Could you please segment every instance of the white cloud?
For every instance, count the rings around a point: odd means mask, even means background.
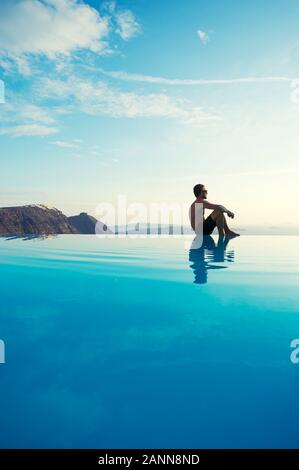
[[[210,41],[210,38],[208,34],[204,31],[199,29],[198,31],[197,29],[197,34],[202,43],[205,45]]]
[[[88,49],[97,53],[103,53],[107,48],[107,43],[105,39],[109,31],[107,19],[101,16],[99,12],[85,3],[78,0],[20,0],[16,2],[5,0],[1,2],[0,33],[0,52],[12,57],[19,57],[25,54],[43,54],[51,58],[59,54],[68,54],[79,49]]]
[[[9,102],[8,102],[0,106],[0,119],[2,126],[0,129],[0,135],[10,135],[14,137],[27,136],[46,136],[58,132],[58,129],[53,125],[57,122],[52,116],[52,109],[51,112],[46,109],[31,102],[30,103],[11,92]]]
[[[9,72],[11,70],[12,66],[11,62],[0,57],[0,66],[4,71],[5,72]]]
[[[40,98],[59,98],[63,100],[70,98],[76,103],[75,106],[82,112],[94,115],[106,115],[118,118],[122,117],[133,118],[141,117],[145,118],[156,117],[161,117],[175,119],[185,123],[197,126],[206,124],[220,119],[218,116],[212,115],[203,111],[201,107],[195,106],[187,100],[173,98],[163,93],[156,93],[144,94],[132,92],[125,92],[112,87],[103,82],[99,81],[95,83],[74,77],[64,81],[47,79],[43,79],[39,89]]]
[[[117,25],[116,33],[124,40],[128,40],[130,39],[140,32],[140,28],[132,12],[128,10],[123,10],[125,11],[116,12],[115,17],[115,18]]]
[[[101,7],[102,11],[107,12],[110,18],[110,23],[115,23],[115,32],[124,40],[129,40],[141,31],[140,26],[136,19],[135,15],[129,10],[120,9],[118,8],[115,0],[108,0],[103,2]]]
[[[99,71],[104,75],[119,80],[133,82],[140,82],[156,84],[176,86],[186,86],[209,85],[229,85],[247,83],[255,83],[278,82],[285,82],[289,83],[294,81],[294,78],[292,78],[281,76],[255,77],[250,77],[227,79],[182,79],[159,77],[149,75],[135,74],[129,73],[122,71],[107,71],[100,68],[94,68],[94,71]],[[86,68],[92,69],[92,67],[88,67]]]
[[[15,56],[13,60],[14,60],[16,66],[19,73],[24,76],[30,76],[31,74],[32,73],[30,64],[28,59],[24,56]],[[1,48],[0,46],[0,50],[1,52]]]
[[[55,133],[58,132],[58,129],[37,124],[27,124],[25,125],[20,125],[12,127],[0,128],[0,135],[9,135],[14,137],[31,136],[47,136]]]
[[[51,124],[55,123],[55,120],[49,115],[48,111],[36,105],[30,104],[25,104],[23,108],[21,109],[20,114],[22,118],[40,123],[47,124]]]
[[[113,33],[117,34],[124,40],[128,40],[137,34],[141,30],[133,13],[129,10],[122,10],[117,8],[115,2],[106,2],[100,12],[82,0],[1,0],[0,33],[0,64],[7,72],[14,64],[20,74],[27,76],[32,73],[31,64],[34,57],[43,55],[51,60],[56,59],[57,67],[63,68],[65,64],[61,58],[73,56],[78,51],[90,51],[99,55],[105,55],[114,53],[108,42],[108,34]]]
[[[116,1],[114,0],[106,0],[101,3],[101,8],[103,11],[107,11],[111,14],[113,14],[116,8]]]
[[[78,144],[64,141],[57,140],[59,141],[55,141],[51,142],[51,144],[62,148],[78,148]]]

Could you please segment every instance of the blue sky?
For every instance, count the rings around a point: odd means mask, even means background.
[[[299,94],[297,90],[299,39],[298,27],[299,3],[291,0],[259,1],[143,0],[110,2],[63,0],[3,0],[0,5],[0,77],[5,82],[6,103],[0,105],[1,173],[0,206],[40,203],[58,207],[68,214],[86,210],[92,214],[97,204],[103,201],[113,201],[117,194],[126,194],[131,202],[192,201],[192,186],[199,181],[205,183],[209,190],[209,200],[223,204],[236,212],[238,222],[243,224],[294,225],[294,208],[298,204]]]

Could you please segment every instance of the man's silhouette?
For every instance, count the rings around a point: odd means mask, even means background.
[[[229,229],[224,213],[226,213],[230,218],[234,219],[234,213],[227,209],[223,206],[218,204],[213,204],[207,201],[207,192],[208,192],[203,184],[197,184],[193,189],[196,200],[192,204],[190,208],[190,220],[192,228],[197,234],[201,233],[204,235],[211,235],[216,225],[220,236],[235,237],[240,235]],[[213,211],[205,220],[204,216],[204,209],[209,209]]]

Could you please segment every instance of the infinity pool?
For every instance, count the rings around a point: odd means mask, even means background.
[[[0,317],[0,336],[5,346],[5,364],[0,364],[0,447],[5,448],[158,448],[299,447],[299,365],[290,361],[290,342],[299,336],[299,295],[298,288],[299,236],[245,236],[217,245],[217,239],[208,238],[201,249],[189,250],[182,238],[109,239],[92,236],[65,235],[46,239],[0,239],[1,310]]]

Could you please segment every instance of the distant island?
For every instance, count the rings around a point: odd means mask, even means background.
[[[85,212],[82,212],[78,215],[68,217],[59,210],[55,208],[49,208],[43,205],[24,205],[26,206],[6,207],[0,208],[0,235],[37,235],[72,234],[95,234],[95,229],[97,224],[97,233],[112,233],[107,226]]]

